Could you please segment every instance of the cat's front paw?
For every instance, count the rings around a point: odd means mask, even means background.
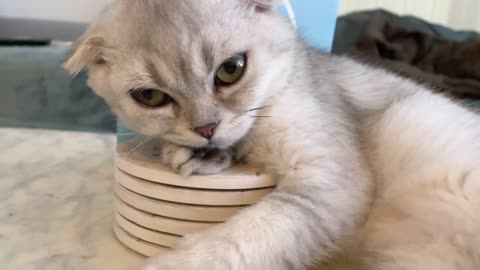
[[[193,245],[187,244],[174,251],[149,259],[145,265],[139,270],[222,270],[245,269],[240,260],[238,255],[238,251],[229,244],[228,241],[223,241],[215,240],[211,241],[203,239],[203,240]]]
[[[195,150],[185,147],[172,144],[168,144],[163,146],[162,153],[162,160],[178,173],[184,176],[188,176],[192,174],[216,174],[230,167],[232,163],[232,153],[227,150],[220,150],[216,149],[210,150]]]

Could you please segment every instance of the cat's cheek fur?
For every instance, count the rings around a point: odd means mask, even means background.
[[[252,126],[254,122],[254,117],[247,115],[242,116],[234,117],[228,119],[224,119],[224,121],[229,121],[230,123],[226,125],[221,125],[219,126],[215,136],[212,139],[212,145],[217,148],[224,149],[230,148],[240,140],[248,133]]]

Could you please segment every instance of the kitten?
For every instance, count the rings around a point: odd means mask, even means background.
[[[65,67],[74,74],[86,67],[89,71],[89,85],[104,98],[127,125],[144,135],[161,137],[164,141],[163,159],[181,173],[216,173],[231,165],[231,152],[276,176],[280,184],[271,195],[212,230],[188,237],[177,250],[150,259],[143,269],[153,270],[188,269],[211,270],[237,269],[260,270],[306,269],[317,262],[329,269],[480,269],[480,230],[478,217],[479,199],[480,152],[478,142],[480,121],[476,115],[412,82],[393,75],[386,71],[363,65],[349,59],[324,55],[304,44],[289,23],[274,11],[277,3],[271,0],[120,0],[109,7],[81,38],[66,60]],[[195,153],[199,148],[211,152],[205,158]]]

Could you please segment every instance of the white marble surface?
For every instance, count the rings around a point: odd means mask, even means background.
[[[0,270],[92,270],[113,269],[117,270],[130,269],[140,264],[144,258],[124,247],[115,237],[112,232],[113,212],[113,154],[115,142],[115,136],[85,133],[21,129],[0,129]]]

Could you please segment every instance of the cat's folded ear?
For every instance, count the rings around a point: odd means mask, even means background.
[[[274,9],[282,3],[282,0],[241,0],[247,2],[247,4],[252,5],[257,9],[255,10],[262,12],[269,11]]]
[[[100,34],[93,34],[88,31],[75,42],[70,50],[66,55],[63,66],[71,75],[76,75],[85,68],[89,67],[91,65],[101,65],[106,64],[106,61],[104,53],[107,47],[105,41]]]

